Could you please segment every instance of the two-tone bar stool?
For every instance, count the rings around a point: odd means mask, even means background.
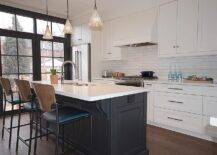
[[[15,98],[14,93],[11,88],[10,80],[6,78],[2,78],[2,76],[0,79],[0,83],[2,87],[3,91],[3,98],[4,102],[3,111],[3,118],[2,135],[2,139],[4,138],[4,134],[5,130],[9,132],[9,150],[11,146],[12,130],[12,129],[17,128],[17,126],[13,126],[14,110],[14,106],[17,105],[21,104],[22,103],[20,99]],[[6,105],[7,103],[11,105],[11,114],[10,123],[10,127],[8,128],[5,127],[6,109]]]
[[[17,86],[21,102],[24,103],[23,105],[19,104],[19,112],[18,121],[17,138],[16,147],[16,151],[18,151],[18,148],[19,140],[23,142],[27,147],[28,145],[28,155],[32,154],[31,153],[31,149],[33,137],[32,138],[33,128],[33,123],[34,123],[33,119],[33,115],[38,116],[34,113],[38,112],[38,105],[37,105],[35,96],[31,89],[29,81],[23,80],[21,80],[15,79],[16,86]],[[29,139],[23,139],[20,135],[20,128],[23,126],[20,124],[21,118],[21,105],[25,111],[26,112],[28,112],[30,116],[30,123],[29,121],[30,128],[30,132]],[[40,131],[41,129],[41,124],[40,126]]]
[[[60,128],[63,127],[62,129],[64,130],[64,125],[70,123],[75,122],[73,121],[81,119],[83,118],[90,117],[91,123],[92,125],[92,119],[90,113],[87,112],[82,110],[77,109],[70,107],[65,107],[57,103],[56,100],[54,87],[50,85],[38,84],[34,84],[33,86],[39,102],[40,107],[42,111],[42,118],[48,122],[51,123],[55,124],[56,130],[54,133],[56,137],[56,146],[55,153],[58,155],[59,153],[59,149],[58,151],[59,145],[59,141],[61,138],[62,142],[62,152],[64,152],[64,143],[67,142],[64,136],[64,132],[61,132],[61,135],[60,132]],[[37,144],[37,138],[35,140],[35,144]],[[36,135],[37,137],[37,132],[36,131]]]

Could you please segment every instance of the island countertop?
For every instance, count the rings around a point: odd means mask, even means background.
[[[86,101],[94,101],[107,99],[112,98],[129,95],[141,93],[146,92],[148,92],[148,90],[144,88],[139,87],[123,86],[111,84],[107,84],[91,83],[86,83],[86,85],[79,86],[74,84],[74,82],[70,81],[68,81],[64,84],[53,84],[56,94],[74,98]],[[32,83],[50,84],[50,82],[48,81],[32,81]]]

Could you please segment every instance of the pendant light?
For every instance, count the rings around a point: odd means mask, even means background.
[[[48,20],[47,23],[44,35],[43,34],[43,39],[48,40],[54,39],[53,38],[49,25]],[[48,16],[48,0],[46,0],[46,13]]]
[[[103,25],[102,20],[101,22],[101,18],[97,10],[97,7],[96,0],[94,2],[94,9],[91,17],[89,22],[89,26],[91,30],[96,31],[100,31]]]
[[[67,1],[67,19],[63,30],[64,34],[72,34],[73,33],[73,29],[69,19],[69,4],[68,0]]]

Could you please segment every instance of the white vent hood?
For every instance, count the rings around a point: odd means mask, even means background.
[[[113,40],[112,46],[117,47],[128,46],[133,47],[144,46],[153,45],[157,44],[157,9],[155,8],[153,8],[151,9],[136,13],[133,14],[128,16],[127,21],[125,24],[126,27],[124,27],[125,31],[123,35],[122,39],[119,39]],[[123,17],[125,20],[126,21],[126,17]]]

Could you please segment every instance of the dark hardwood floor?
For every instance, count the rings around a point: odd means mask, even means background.
[[[178,133],[164,129],[152,126],[148,126],[147,131],[148,135],[147,133],[148,146],[150,153],[150,155],[217,155],[217,144],[207,141],[203,140],[193,137]]]
[[[147,138],[148,146],[150,153],[150,155],[217,155],[217,144],[203,140],[192,137],[167,130],[152,126],[148,126],[147,131]],[[19,149],[18,153],[15,152],[16,140],[16,130],[14,130],[13,133],[12,143],[12,147],[10,151],[8,148],[8,134],[9,133],[5,132],[5,140],[0,139],[0,155],[23,155],[27,154],[27,147],[21,142],[20,141]],[[51,141],[53,140],[46,141],[45,137],[44,139],[40,140],[38,140],[38,145],[37,154],[40,155],[53,155],[55,148],[54,150],[55,144]],[[21,135],[25,137],[29,135],[29,128],[27,127],[23,127],[21,131]],[[82,154],[71,150],[70,150],[63,154],[68,155],[79,155]],[[28,118],[26,114],[23,118],[22,122],[27,122]],[[0,130],[2,126],[2,121],[0,118]],[[14,122],[17,122],[15,117]],[[9,123],[7,120],[7,124]],[[1,130],[0,133],[1,135]]]

